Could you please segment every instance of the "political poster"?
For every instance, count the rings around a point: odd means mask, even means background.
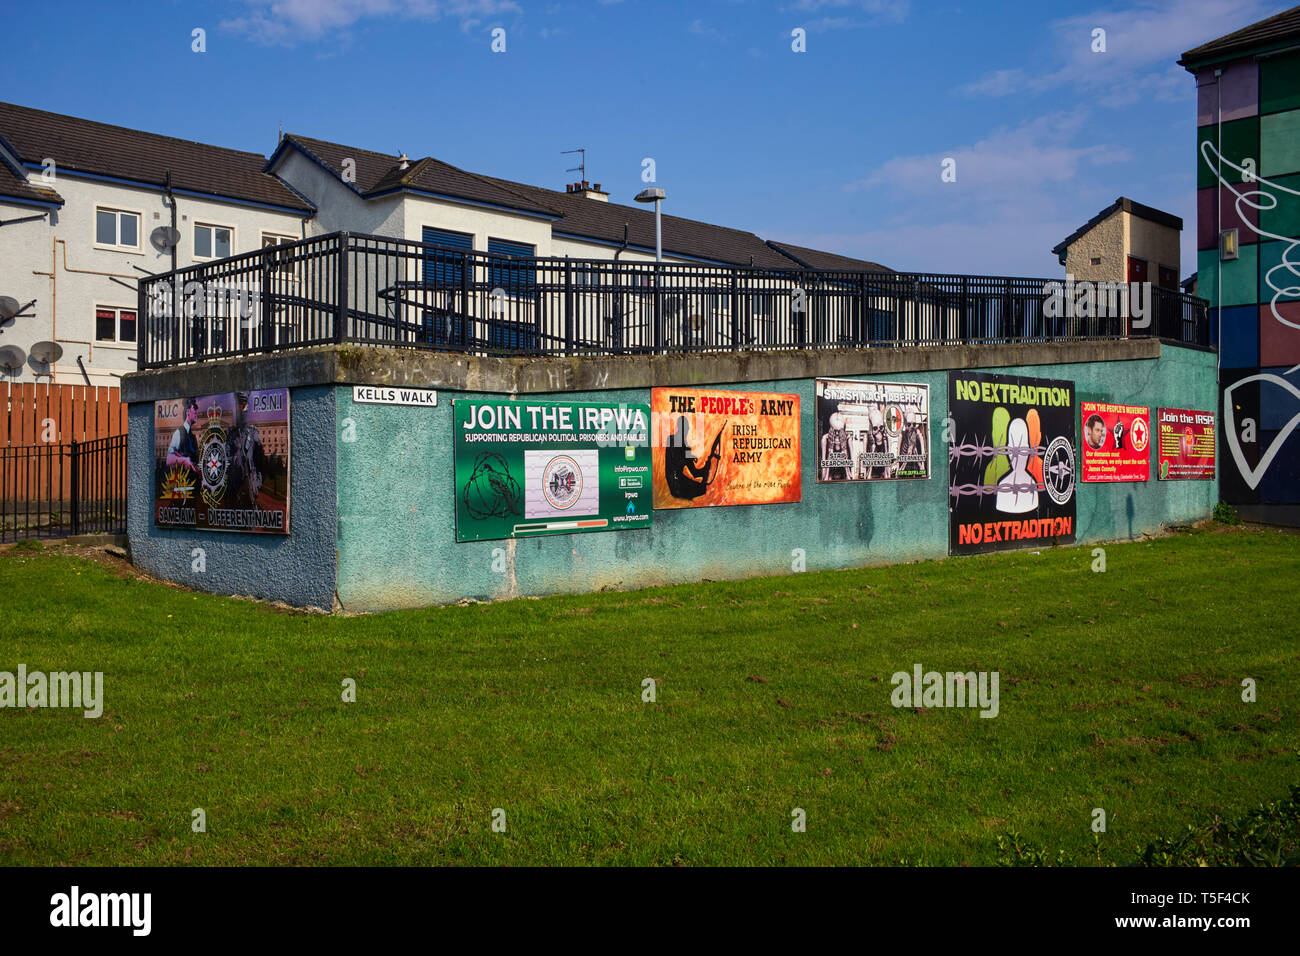
[[[1213,412],[1177,408],[1158,408],[1158,477],[1162,480],[1212,480],[1215,476],[1215,416]]]
[[[929,389],[927,385],[879,381],[820,379],[815,380],[817,436],[817,481],[835,482],[929,478],[930,472],[929,447]]]
[[[154,518],[156,526],[233,532],[289,534],[290,444],[289,430],[290,398],[287,388],[177,398],[155,402],[155,497]]]
[[[964,554],[1074,542],[1075,538],[1076,485],[1074,382],[965,371],[948,372],[948,409],[953,422],[949,447],[949,480],[950,554]]]
[[[1085,482],[1144,482],[1149,480],[1150,442],[1150,407],[1133,405],[1082,401],[1079,406],[1082,425],[1082,439],[1080,443],[1080,479]]]
[[[654,507],[668,509],[795,502],[801,501],[800,397],[796,394],[730,391],[690,387],[652,389],[651,405],[655,420],[654,465]]]
[[[454,400],[453,406],[456,537],[457,542],[560,534],[650,528],[652,518],[649,405],[584,402],[540,402],[501,400]]]

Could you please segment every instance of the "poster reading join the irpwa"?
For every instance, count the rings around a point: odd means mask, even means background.
[[[457,400],[453,402],[456,538],[459,542],[580,532],[649,528],[652,518],[649,408],[646,404],[568,403]]]
[[[1073,382],[952,370],[949,374],[949,414],[953,419],[949,453],[950,554],[964,554],[1075,541],[1076,488],[1074,386]]]

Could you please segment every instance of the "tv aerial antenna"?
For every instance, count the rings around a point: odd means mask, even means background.
[[[579,180],[585,183],[585,148],[577,148],[575,149],[560,151],[564,154],[573,154],[575,153],[580,154],[579,166],[567,169],[566,172],[578,171],[580,174]]]

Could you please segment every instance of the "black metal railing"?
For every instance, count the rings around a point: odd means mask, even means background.
[[[126,486],[127,436],[121,435],[82,442],[0,447],[0,542],[32,537],[59,537],[74,534],[99,533],[126,534]]]
[[[446,350],[481,355],[606,355],[768,349],[896,347],[1157,337],[1208,347],[1207,302],[1174,290],[1153,289],[1145,320],[1118,310],[1093,309],[1086,317],[1050,304],[1057,279],[784,269],[756,269],[694,264],[503,256],[377,236],[333,233],[146,278],[140,282],[138,368],[145,369],[329,343]]]

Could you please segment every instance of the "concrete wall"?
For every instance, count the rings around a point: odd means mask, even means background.
[[[353,424],[357,441],[338,445],[338,595],[345,609],[372,610],[454,601],[462,597],[493,598],[789,573],[794,549],[804,549],[808,571],[945,556],[948,550],[947,461],[940,423],[947,414],[947,370],[933,368],[855,376],[924,383],[930,385],[932,474],[930,480],[821,485],[816,482],[813,377],[749,380],[736,384],[705,379],[720,388],[798,393],[801,397],[803,501],[793,504],[656,511],[652,529],[457,544],[454,537],[451,402],[455,398],[480,398],[494,393],[443,390],[436,410],[352,404],[350,387],[337,389],[337,419]],[[1148,404],[1165,406],[1215,408],[1215,354],[1164,345],[1159,358],[1038,365],[980,366],[988,371],[1074,380],[1079,399]],[[1143,483],[1077,485],[1077,532],[1080,543],[1130,537],[1207,516],[1218,499],[1217,482],[1157,482]],[[649,401],[649,388],[529,393],[538,400]]]
[[[142,569],[161,578],[213,593],[247,595],[291,604],[331,609],[334,600],[337,511],[335,443],[335,389],[328,386],[291,389],[290,434],[291,445],[290,528],[289,536],[175,529],[155,527],[153,515],[154,475],[153,402],[135,402],[130,405],[128,449],[128,531],[133,561]],[[204,549],[204,571],[195,572],[193,552],[197,548]],[[263,383],[246,378],[246,387],[262,387]]]
[[[1081,280],[1118,282],[1127,280],[1124,221],[1122,210],[1116,210],[1113,214],[1073,242],[1067,249],[1066,272]],[[1093,265],[1092,258],[1101,259],[1099,263]]]

